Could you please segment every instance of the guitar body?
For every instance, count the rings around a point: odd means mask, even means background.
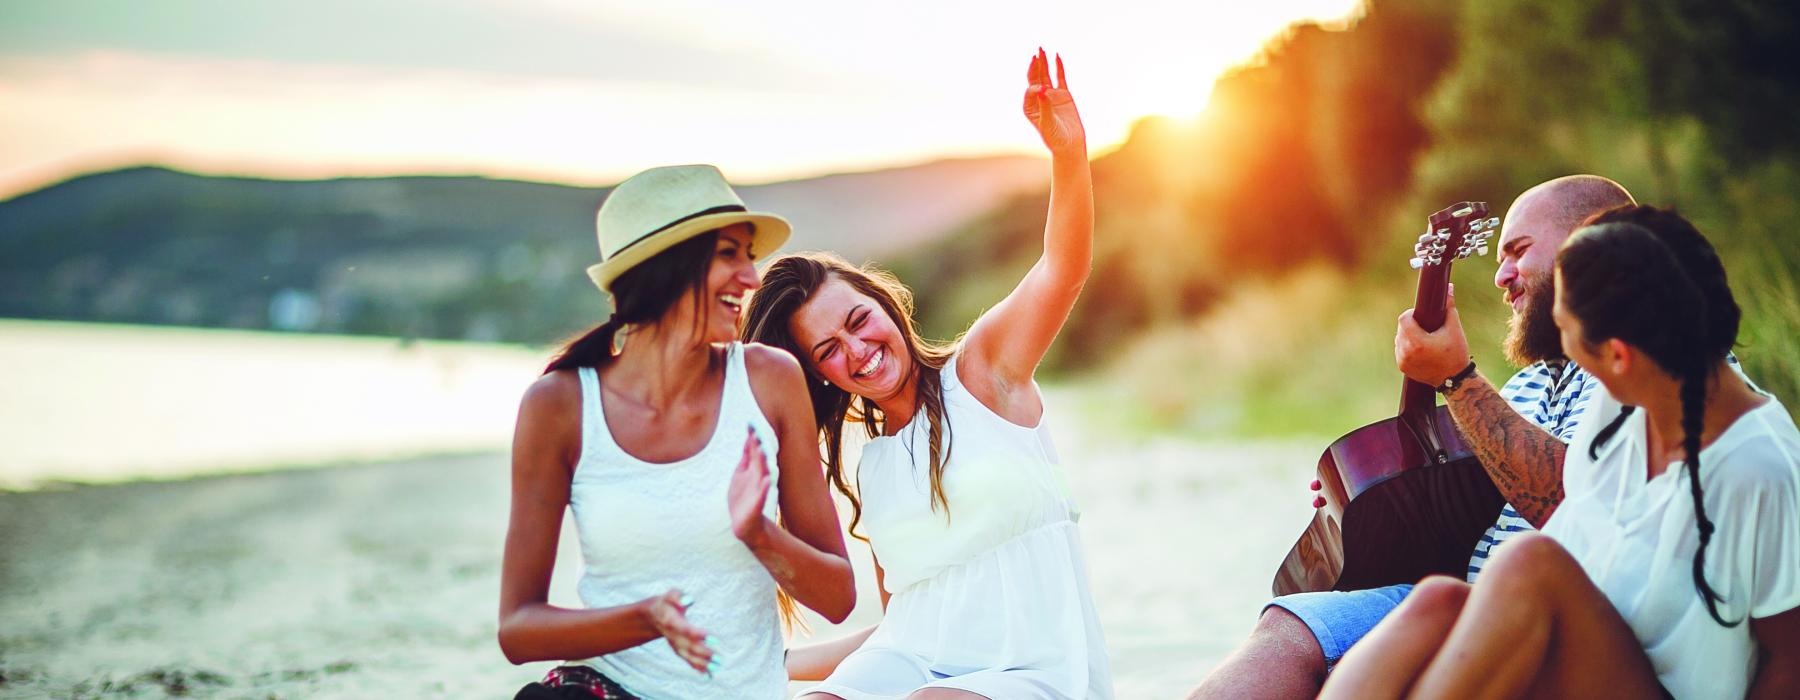
[[[1400,416],[1364,426],[1336,440],[1322,454],[1317,468],[1324,502],[1278,570],[1272,587],[1276,595],[1310,591],[1362,589],[1416,581],[1434,572],[1464,578],[1474,545],[1496,519],[1504,500],[1455,428],[1446,408],[1437,406],[1429,421],[1410,421]]]
[[[1446,407],[1437,406],[1434,388],[1405,379],[1398,416],[1358,428],[1333,442],[1320,458],[1315,516],[1277,571],[1272,587],[1276,595],[1325,590],[1354,590],[1415,581],[1434,573],[1464,578],[1476,542],[1495,521],[1504,500],[1458,432]],[[1486,242],[1498,226],[1498,219],[1486,219],[1487,204],[1466,201],[1431,214],[1411,265],[1421,272],[1412,318],[1425,330],[1436,331],[1444,323],[1450,261],[1486,251]]]

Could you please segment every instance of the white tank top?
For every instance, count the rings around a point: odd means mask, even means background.
[[[781,698],[786,692],[782,637],[776,605],[776,585],[770,574],[731,531],[726,497],[731,475],[741,457],[748,424],[761,439],[772,475],[777,469],[778,438],[753,396],[744,363],[742,344],[729,344],[717,424],[708,443],[694,456],[671,463],[649,463],[629,455],[615,442],[606,423],[597,372],[592,368],[578,369],[582,390],[582,448],[572,479],[569,500],[585,564],[577,590],[585,607],[602,608],[634,603],[678,587],[694,599],[687,618],[712,637],[721,666],[710,679],[685,664],[663,639],[579,662],[595,668],[644,700],[687,698]],[[763,513],[773,521],[777,515],[778,494],[773,484]]]

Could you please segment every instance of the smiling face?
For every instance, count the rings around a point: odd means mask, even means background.
[[[755,230],[747,222],[720,228],[703,284],[684,295],[682,299],[670,307],[666,321],[669,328],[696,328],[705,343],[724,343],[735,339],[745,298],[760,284],[749,249]]]
[[[903,335],[892,318],[877,300],[858,291],[840,278],[833,276],[825,281],[814,295],[797,309],[789,320],[789,331],[803,353],[803,359],[822,377],[840,389],[881,403],[902,394],[911,375],[913,362]]]
[[[1568,236],[1573,225],[1550,195],[1542,192],[1528,192],[1514,203],[1503,226],[1499,244],[1499,264],[1494,281],[1512,310],[1508,333],[1503,343],[1508,359],[1516,364],[1525,365],[1542,360],[1564,357],[1558,339],[1557,327],[1552,316],[1552,281],[1556,251]]]

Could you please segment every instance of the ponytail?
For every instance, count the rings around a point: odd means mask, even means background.
[[[613,356],[613,344],[622,325],[615,315],[605,322],[565,342],[545,368],[543,373],[548,374],[559,370],[586,367],[601,368],[611,363]]]

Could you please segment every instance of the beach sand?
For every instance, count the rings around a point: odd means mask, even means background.
[[[161,482],[140,482],[0,494],[0,697],[240,697],[244,698],[507,697],[553,664],[509,665],[494,640],[499,561],[508,499],[506,457],[489,454]],[[1081,525],[1120,699],[1180,697],[1243,638],[1268,595],[1270,575],[1308,516],[1306,484],[1322,444],[1205,444],[1172,439],[1111,440],[1064,430],[1057,433],[1068,477],[1084,511]],[[861,590],[857,612],[841,627],[814,623],[815,639],[830,638],[875,622],[879,608],[865,550],[852,540]],[[571,530],[565,530],[551,601],[571,605],[579,559]]]

